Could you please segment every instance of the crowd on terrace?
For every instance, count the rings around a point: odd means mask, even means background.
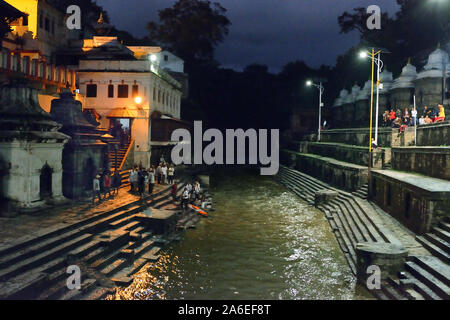
[[[399,107],[395,112],[394,109],[389,110],[385,110],[383,117],[383,126],[386,127],[390,126],[393,128],[399,128],[400,132],[404,131],[408,126],[421,125],[425,125],[433,123],[445,121],[445,110],[443,105],[438,104],[436,108],[425,106],[424,107],[420,115],[414,107],[409,110],[409,108],[406,108],[402,111]]]

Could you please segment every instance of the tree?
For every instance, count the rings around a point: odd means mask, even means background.
[[[208,61],[213,60],[214,50],[219,43],[223,41],[228,32],[228,28],[231,23],[225,15],[226,11],[219,3],[214,3],[204,0],[178,0],[171,8],[167,8],[159,11],[159,23],[151,21],[147,26],[149,32],[150,38],[182,58],[188,63],[196,61]]]
[[[381,30],[369,30],[366,26],[368,15],[365,8],[355,8],[352,13],[345,12],[337,19],[341,29],[341,33],[347,33],[353,31],[359,31],[362,43],[371,46],[385,48],[392,53],[384,57],[386,64],[391,70],[399,72],[401,68],[409,57],[413,57],[413,62],[420,64],[429,52],[434,49],[439,42],[446,44],[449,40],[450,10],[450,1],[428,0],[429,1],[417,0],[396,0],[400,7],[394,18],[388,17],[387,13],[382,13],[381,26]]]

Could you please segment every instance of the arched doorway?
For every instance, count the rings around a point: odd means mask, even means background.
[[[40,173],[40,198],[43,199],[47,198],[52,196],[52,176],[53,170],[47,163],[41,168]]]
[[[96,168],[94,162],[92,158],[88,158],[84,167],[84,172],[83,181],[84,189],[87,191],[91,191],[93,188],[93,179],[95,175],[96,171]]]

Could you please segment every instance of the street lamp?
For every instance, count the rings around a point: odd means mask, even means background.
[[[324,91],[324,88],[321,81],[318,85],[314,83],[310,80],[309,79],[306,83],[307,86],[313,86],[319,89],[319,116],[318,135],[318,141],[320,141],[321,127],[321,109],[323,106],[322,99],[322,95]]]
[[[381,79],[380,78],[380,73],[384,65],[380,58],[382,50],[376,52],[373,47],[371,52],[363,51],[360,52],[360,57],[363,58],[372,57],[372,65],[371,88],[371,94],[370,117],[370,123],[369,146],[369,152],[372,153],[372,123],[373,101],[373,93],[374,71],[374,64],[378,65],[377,66],[377,71],[376,94],[376,103],[375,126],[375,134],[374,141],[377,145],[378,131],[378,126],[379,104],[379,92]],[[375,60],[375,56],[379,56],[376,58]]]

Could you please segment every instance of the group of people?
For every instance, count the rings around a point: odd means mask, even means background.
[[[94,177],[93,181],[93,185],[92,202],[94,203],[97,197],[99,202],[100,202],[108,197],[109,198],[113,197],[118,193],[121,186],[121,182],[122,178],[119,172],[116,170],[112,176],[111,172],[107,170],[107,171],[99,173]]]
[[[197,180],[193,184],[189,183],[184,187],[183,192],[181,196],[181,201],[180,203],[183,210],[187,209],[189,203],[194,203],[199,200],[201,202],[203,202],[205,196],[201,189],[200,184]]]
[[[401,132],[405,131],[408,126],[423,125],[437,122],[445,120],[445,110],[443,105],[439,104],[436,109],[425,106],[419,118],[417,110],[414,108],[410,109],[405,107],[403,113],[399,107],[395,112],[392,108],[389,112],[389,110],[385,110],[383,117],[383,126],[386,127],[390,126],[393,128],[399,128],[400,133]]]
[[[157,167],[152,166],[148,169],[136,166],[130,171],[129,179],[131,188],[130,191],[132,193],[137,193],[142,196],[145,191],[147,185],[148,187],[148,194],[152,194],[156,182],[159,184],[166,184],[175,185],[175,168],[173,164],[168,167],[166,163],[163,163],[159,163]]]

